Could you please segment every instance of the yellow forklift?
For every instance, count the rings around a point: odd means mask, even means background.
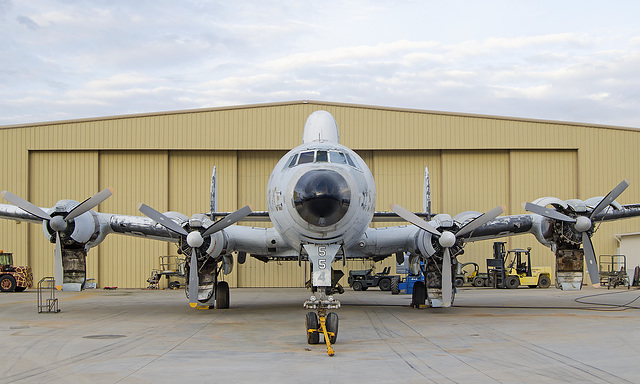
[[[512,289],[517,288],[521,285],[525,285],[531,288],[548,288],[551,284],[551,267],[547,266],[543,267],[533,267],[531,263],[531,246],[526,249],[513,249],[505,252],[505,242],[494,242],[494,259],[487,259],[488,272],[494,288],[507,288]]]

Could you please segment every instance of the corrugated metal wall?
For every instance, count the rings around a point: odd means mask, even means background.
[[[453,215],[468,210],[486,211],[500,204],[506,204],[508,214],[524,213],[520,204],[546,195],[563,198],[603,196],[624,178],[640,181],[639,159],[640,131],[549,122],[312,102],[288,103],[156,114],[8,127],[0,127],[0,137],[6,146],[0,158],[8,166],[0,174],[0,187],[17,194],[40,206],[49,207],[63,197],[80,201],[106,187],[113,187],[116,193],[98,208],[104,212],[138,215],[137,204],[143,202],[161,211],[177,211],[188,214],[208,212],[211,170],[214,164],[218,167],[219,210],[230,211],[250,203],[256,211],[266,209],[265,189],[272,167],[286,151],[300,143],[305,120],[313,110],[324,109],[334,114],[339,124],[342,143],[357,150],[372,169],[378,188],[377,210],[388,210],[391,203],[398,203],[414,211],[421,211],[424,167],[429,166],[432,188],[432,210]],[[162,242],[112,235],[89,254],[88,275],[97,279],[99,286],[144,287],[151,270],[158,267],[158,256],[176,253],[176,246]],[[14,253],[17,262],[32,265],[37,279],[53,272],[53,246],[44,237],[40,226],[4,221],[0,222],[0,248]],[[233,286],[301,286],[308,277],[308,268],[299,268],[297,263],[264,263],[249,257],[245,265],[237,265],[233,273],[225,278]],[[640,218],[602,225],[594,239],[597,254],[614,254],[618,245],[612,234],[640,231]],[[553,255],[530,235],[508,238],[507,248],[533,246],[534,264],[553,265]],[[491,256],[491,241],[467,245],[462,261],[475,261],[484,267],[484,260]],[[640,187],[632,182],[631,187],[617,200],[622,203],[640,202]],[[346,270],[370,268],[371,262],[349,262]],[[379,270],[394,263],[389,259],[375,267]],[[246,225],[265,226],[269,223],[242,223]]]

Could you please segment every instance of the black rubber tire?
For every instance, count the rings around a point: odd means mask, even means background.
[[[317,330],[319,327],[319,322],[317,314],[314,312],[308,312],[306,315],[306,321],[305,321],[307,333],[307,344],[319,344],[319,333]],[[310,333],[309,330],[316,330]]]
[[[368,290],[369,287],[367,286],[363,286],[362,289],[362,291],[364,291]]]
[[[505,284],[506,288],[513,289],[518,288],[520,284],[519,279],[517,276],[508,276],[505,281]]]
[[[379,279],[378,287],[379,287],[381,291],[390,291],[391,289],[391,281],[389,278]]]
[[[394,296],[395,295],[400,293],[399,284],[399,276],[398,278],[397,276],[393,278],[391,282],[391,292]]]
[[[362,291],[363,289],[363,284],[359,281],[354,281],[352,285],[352,289],[355,291]]]
[[[546,288],[550,287],[551,283],[551,281],[550,277],[546,275],[543,275],[539,277],[538,283],[538,287],[542,288]]]
[[[325,321],[325,325],[328,332],[333,332],[335,336],[330,336],[329,340],[331,344],[335,344],[337,340],[339,321],[338,315],[334,312],[330,312],[326,317]]]
[[[475,276],[473,280],[473,285],[476,287],[481,287],[485,286],[485,279],[482,278],[478,276]]]
[[[456,278],[454,281],[454,286],[457,287],[462,287],[464,284],[464,279],[462,278]]]
[[[216,288],[215,307],[218,309],[228,309],[230,304],[229,295],[229,287],[227,281],[221,281],[217,283]]]
[[[15,292],[21,292],[25,291],[27,287],[18,287],[18,285],[15,289]]]
[[[180,287],[180,282],[176,281],[171,281],[168,286],[168,288],[173,290],[181,288]]]
[[[3,275],[0,279],[0,291],[3,292],[14,292],[17,286],[16,281],[14,277],[10,275]]]
[[[413,286],[411,306],[415,308],[419,308],[420,306],[425,304],[426,300],[426,287],[423,281],[416,281]]]

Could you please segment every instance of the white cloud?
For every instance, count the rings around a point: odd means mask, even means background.
[[[0,3],[0,47],[4,56],[0,68],[0,124],[81,117],[264,102],[307,99],[587,122],[640,126],[638,101],[640,54],[640,29],[633,17],[640,6],[633,2],[625,3],[626,13],[615,12],[606,5],[573,1],[561,4],[544,0],[533,7],[522,2],[506,7],[498,0],[476,6],[468,2],[396,2],[392,6],[385,2],[335,1],[316,3],[272,0],[259,2],[157,1],[103,1],[84,3],[33,0]]]

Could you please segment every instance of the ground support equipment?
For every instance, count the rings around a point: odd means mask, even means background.
[[[55,281],[54,277],[44,277],[39,281],[37,286],[38,308],[38,313],[59,313],[58,300],[55,296]],[[48,298],[46,299],[42,298],[46,295]]]

